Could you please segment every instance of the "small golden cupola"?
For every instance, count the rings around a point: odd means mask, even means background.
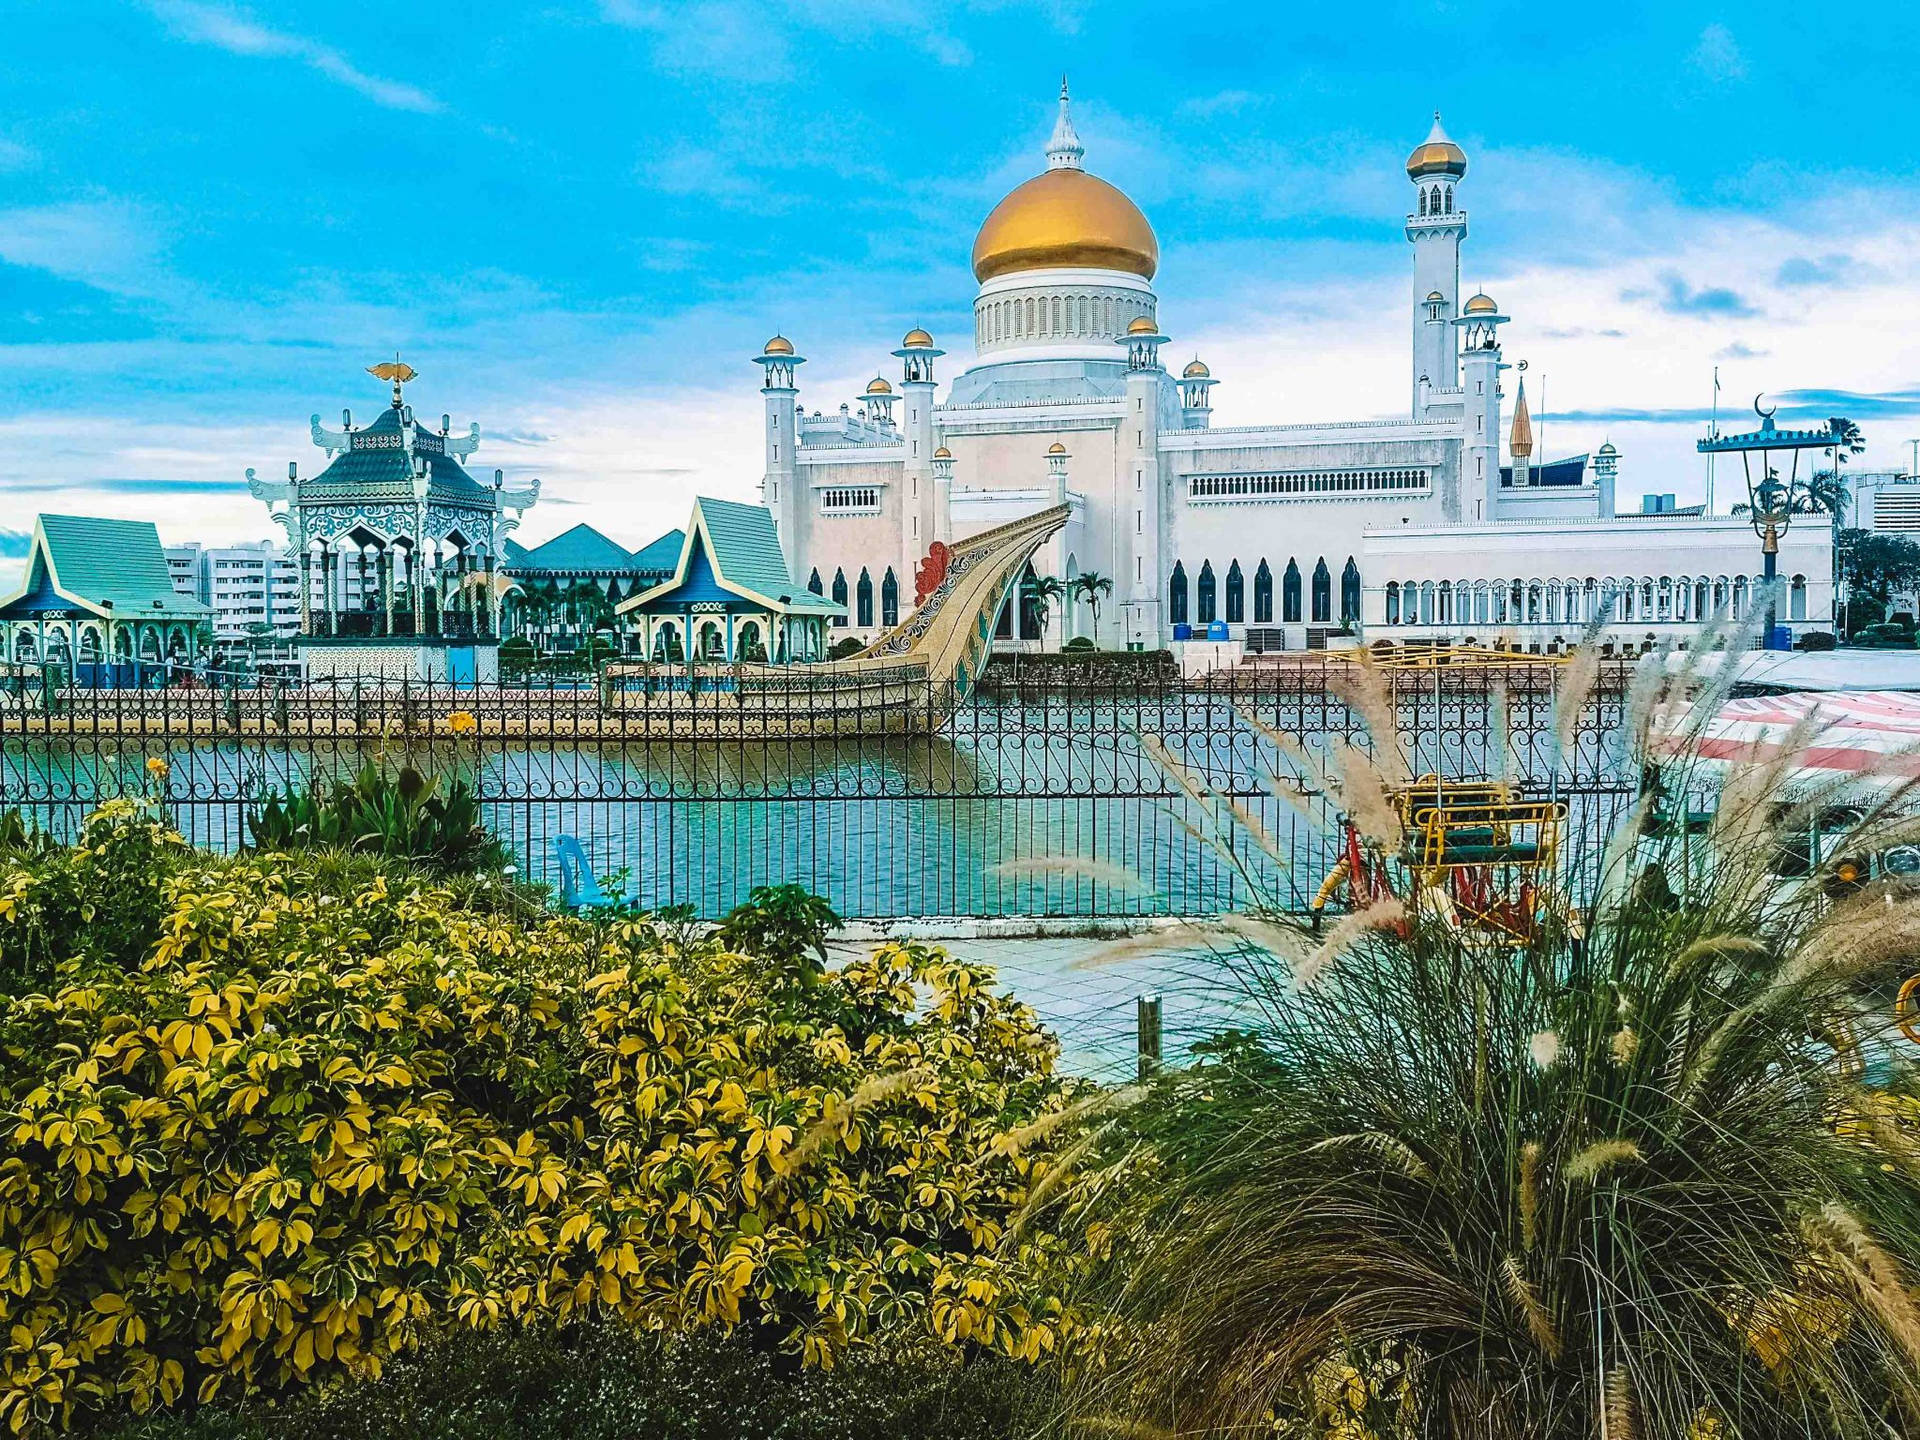
[[[1409,156],[1406,167],[1410,179],[1419,180],[1436,176],[1443,176],[1456,180],[1464,177],[1467,169],[1467,158],[1463,150],[1447,136],[1442,126],[1440,115],[1436,109],[1431,130],[1426,140],[1416,147]]]

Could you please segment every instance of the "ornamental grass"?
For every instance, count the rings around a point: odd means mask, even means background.
[[[434,882],[373,859],[314,853],[215,858],[188,849],[149,801],[106,806],[73,849],[0,860],[0,1059],[0,1419],[21,1434],[379,1374],[392,1357],[450,1333],[595,1321],[640,1331],[742,1330],[801,1365],[827,1366],[849,1353],[920,1343],[1034,1359],[1056,1345],[1061,1306],[1031,1281],[1052,1242],[1042,1233],[1000,1249],[1050,1151],[995,1143],[1064,1103],[1051,1041],[1028,1010],[994,995],[986,972],[920,947],[892,945],[836,971],[737,950],[638,918],[598,923],[544,912],[496,880]]]
[[[1382,923],[1357,923],[1305,968],[1251,947],[1225,957],[1260,1018],[1118,1106],[1058,1128],[1074,1175],[1056,1173],[1024,1222],[1082,1235],[1092,1268],[1068,1419],[1081,1433],[1511,1440],[1910,1435],[1920,1432],[1920,1119],[1912,1062],[1920,1053],[1889,1021],[1894,988],[1920,965],[1920,898],[1900,884],[1848,886],[1831,866],[1784,884],[1773,861],[1821,808],[1847,801],[1854,817],[1832,853],[1858,855],[1912,835],[1910,784],[1887,775],[1813,794],[1788,784],[1814,729],[1783,739],[1778,760],[1718,783],[1683,758],[1613,839],[1596,892],[1574,917],[1548,915],[1523,943],[1503,942],[1436,905],[1406,904]],[[1694,736],[1727,690],[1712,656],[1672,670],[1649,665],[1629,708],[1635,754],[1651,732]],[[1346,751],[1335,780],[1367,812],[1393,771]],[[1700,788],[1718,789],[1718,812],[1706,826],[1662,814]]]

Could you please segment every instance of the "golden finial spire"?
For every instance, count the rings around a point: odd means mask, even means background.
[[[1517,458],[1530,458],[1534,447],[1533,431],[1522,378],[1519,383],[1510,436],[1510,453]]]

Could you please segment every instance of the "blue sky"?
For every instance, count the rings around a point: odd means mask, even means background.
[[[806,403],[830,409],[874,372],[909,324],[927,324],[964,365],[971,233],[1001,194],[1038,168],[1060,72],[1071,73],[1088,166],[1133,194],[1159,232],[1163,326],[1215,368],[1217,424],[1359,418],[1401,410],[1408,391],[1404,157],[1437,105],[1472,158],[1467,280],[1500,298],[1553,453],[1616,440],[1626,490],[1698,490],[1692,447],[1720,364],[1728,408],[1784,393],[1782,415],[1850,413],[1867,427],[1871,464],[1904,465],[1920,416],[1911,208],[1916,24],[1906,6],[1613,4],[1605,9],[1472,3],[1269,7],[1095,3],[850,6],[809,0],[368,5],[62,1],[17,8],[0,70],[0,477],[14,530],[37,508],[155,517],[169,538],[240,538],[268,533],[240,472],[312,463],[305,418],[378,408],[382,390],[361,368],[398,350],[423,373],[410,395],[422,412],[483,424],[479,466],[546,478],[529,539],[588,519],[633,545],[678,522],[694,492],[750,497],[759,471],[756,372],[744,362],[776,327],[802,346]]]

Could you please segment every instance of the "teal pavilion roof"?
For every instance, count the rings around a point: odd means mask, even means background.
[[[24,582],[17,592],[0,602],[0,617],[78,608],[112,619],[199,620],[211,614],[207,605],[174,591],[156,525],[151,522],[109,518],[42,514],[36,519]]]
[[[810,592],[792,577],[770,512],[765,507],[700,496],[696,501],[671,578],[620,605],[621,612],[639,609],[659,612],[696,604],[720,603],[743,609],[741,603],[774,614],[844,615],[845,607]]]

